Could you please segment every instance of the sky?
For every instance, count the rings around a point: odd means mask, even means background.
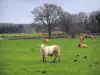
[[[7,23],[5,22],[10,23],[15,23],[24,24],[28,24],[32,23],[34,18],[33,17],[32,13],[31,12],[34,8],[42,5],[45,3],[56,4],[58,6],[62,7],[63,10],[70,13],[75,13],[84,12],[89,13],[93,11],[100,10],[100,0],[0,0],[0,22],[3,23],[3,22]]]

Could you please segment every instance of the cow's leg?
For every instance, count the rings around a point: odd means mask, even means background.
[[[47,56],[43,55],[43,62],[46,62],[46,57]]]
[[[56,56],[54,54],[54,58],[53,62],[54,64],[56,60]]]
[[[59,63],[60,61],[60,56],[58,57],[59,59]]]
[[[44,55],[43,57],[43,63],[44,61]]]
[[[82,43],[84,43],[84,40],[82,40]]]

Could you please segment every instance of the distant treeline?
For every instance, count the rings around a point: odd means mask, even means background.
[[[19,24],[17,25],[6,23],[0,23],[0,33],[20,33],[24,32],[24,26]]]
[[[78,14],[71,14],[67,12],[64,13],[61,17],[59,21],[59,22],[56,23],[56,27],[54,27],[52,31],[54,32],[55,31],[60,31],[66,33],[66,32],[69,33],[75,32],[76,33],[83,33],[81,32],[85,33],[83,32],[88,33],[86,32],[93,33],[100,33],[100,11],[94,11],[87,15],[86,13],[82,12],[81,12]],[[25,24],[21,24],[5,23],[0,23],[0,31],[1,35],[3,33],[24,33],[28,32],[26,33],[39,32],[48,32],[48,28],[46,27],[47,26],[41,23],[37,23]]]

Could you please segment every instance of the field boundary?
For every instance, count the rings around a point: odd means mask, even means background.
[[[39,39],[48,38],[48,34],[43,34],[41,35],[36,35],[38,36],[33,35],[29,36],[31,35],[19,35],[21,36],[15,35],[13,36],[9,35],[11,36],[7,35],[3,35],[1,36],[0,37],[1,38],[4,40],[15,40],[28,39]],[[70,38],[74,36],[71,34],[52,34],[52,36],[51,34],[52,38]],[[100,36],[100,34],[91,34],[96,37]],[[79,37],[79,34],[75,34],[74,38],[77,37]],[[90,36],[90,34],[83,34],[86,36]]]

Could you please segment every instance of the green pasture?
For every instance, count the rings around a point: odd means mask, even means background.
[[[37,36],[48,35],[48,33],[14,33],[10,34],[12,33],[8,34],[10,33],[6,34],[8,33],[2,33],[4,34],[0,34],[0,38],[2,36]],[[50,34],[61,34],[63,32],[53,32]]]
[[[43,43],[43,39],[25,40],[0,40],[0,75],[100,75],[100,38],[87,38],[86,37],[85,42],[88,46],[88,48],[83,48],[85,49],[80,48],[76,48],[76,45],[79,41],[80,43],[79,38],[72,39],[70,38],[62,38],[57,39],[52,39],[49,41],[51,42],[46,45],[57,44],[59,44],[61,48],[61,62],[52,63],[53,57],[47,57],[47,62],[43,63],[42,61],[42,57],[40,55],[40,44]]]
[[[14,33],[10,34],[0,34],[0,36],[41,36],[43,34],[41,33]]]

